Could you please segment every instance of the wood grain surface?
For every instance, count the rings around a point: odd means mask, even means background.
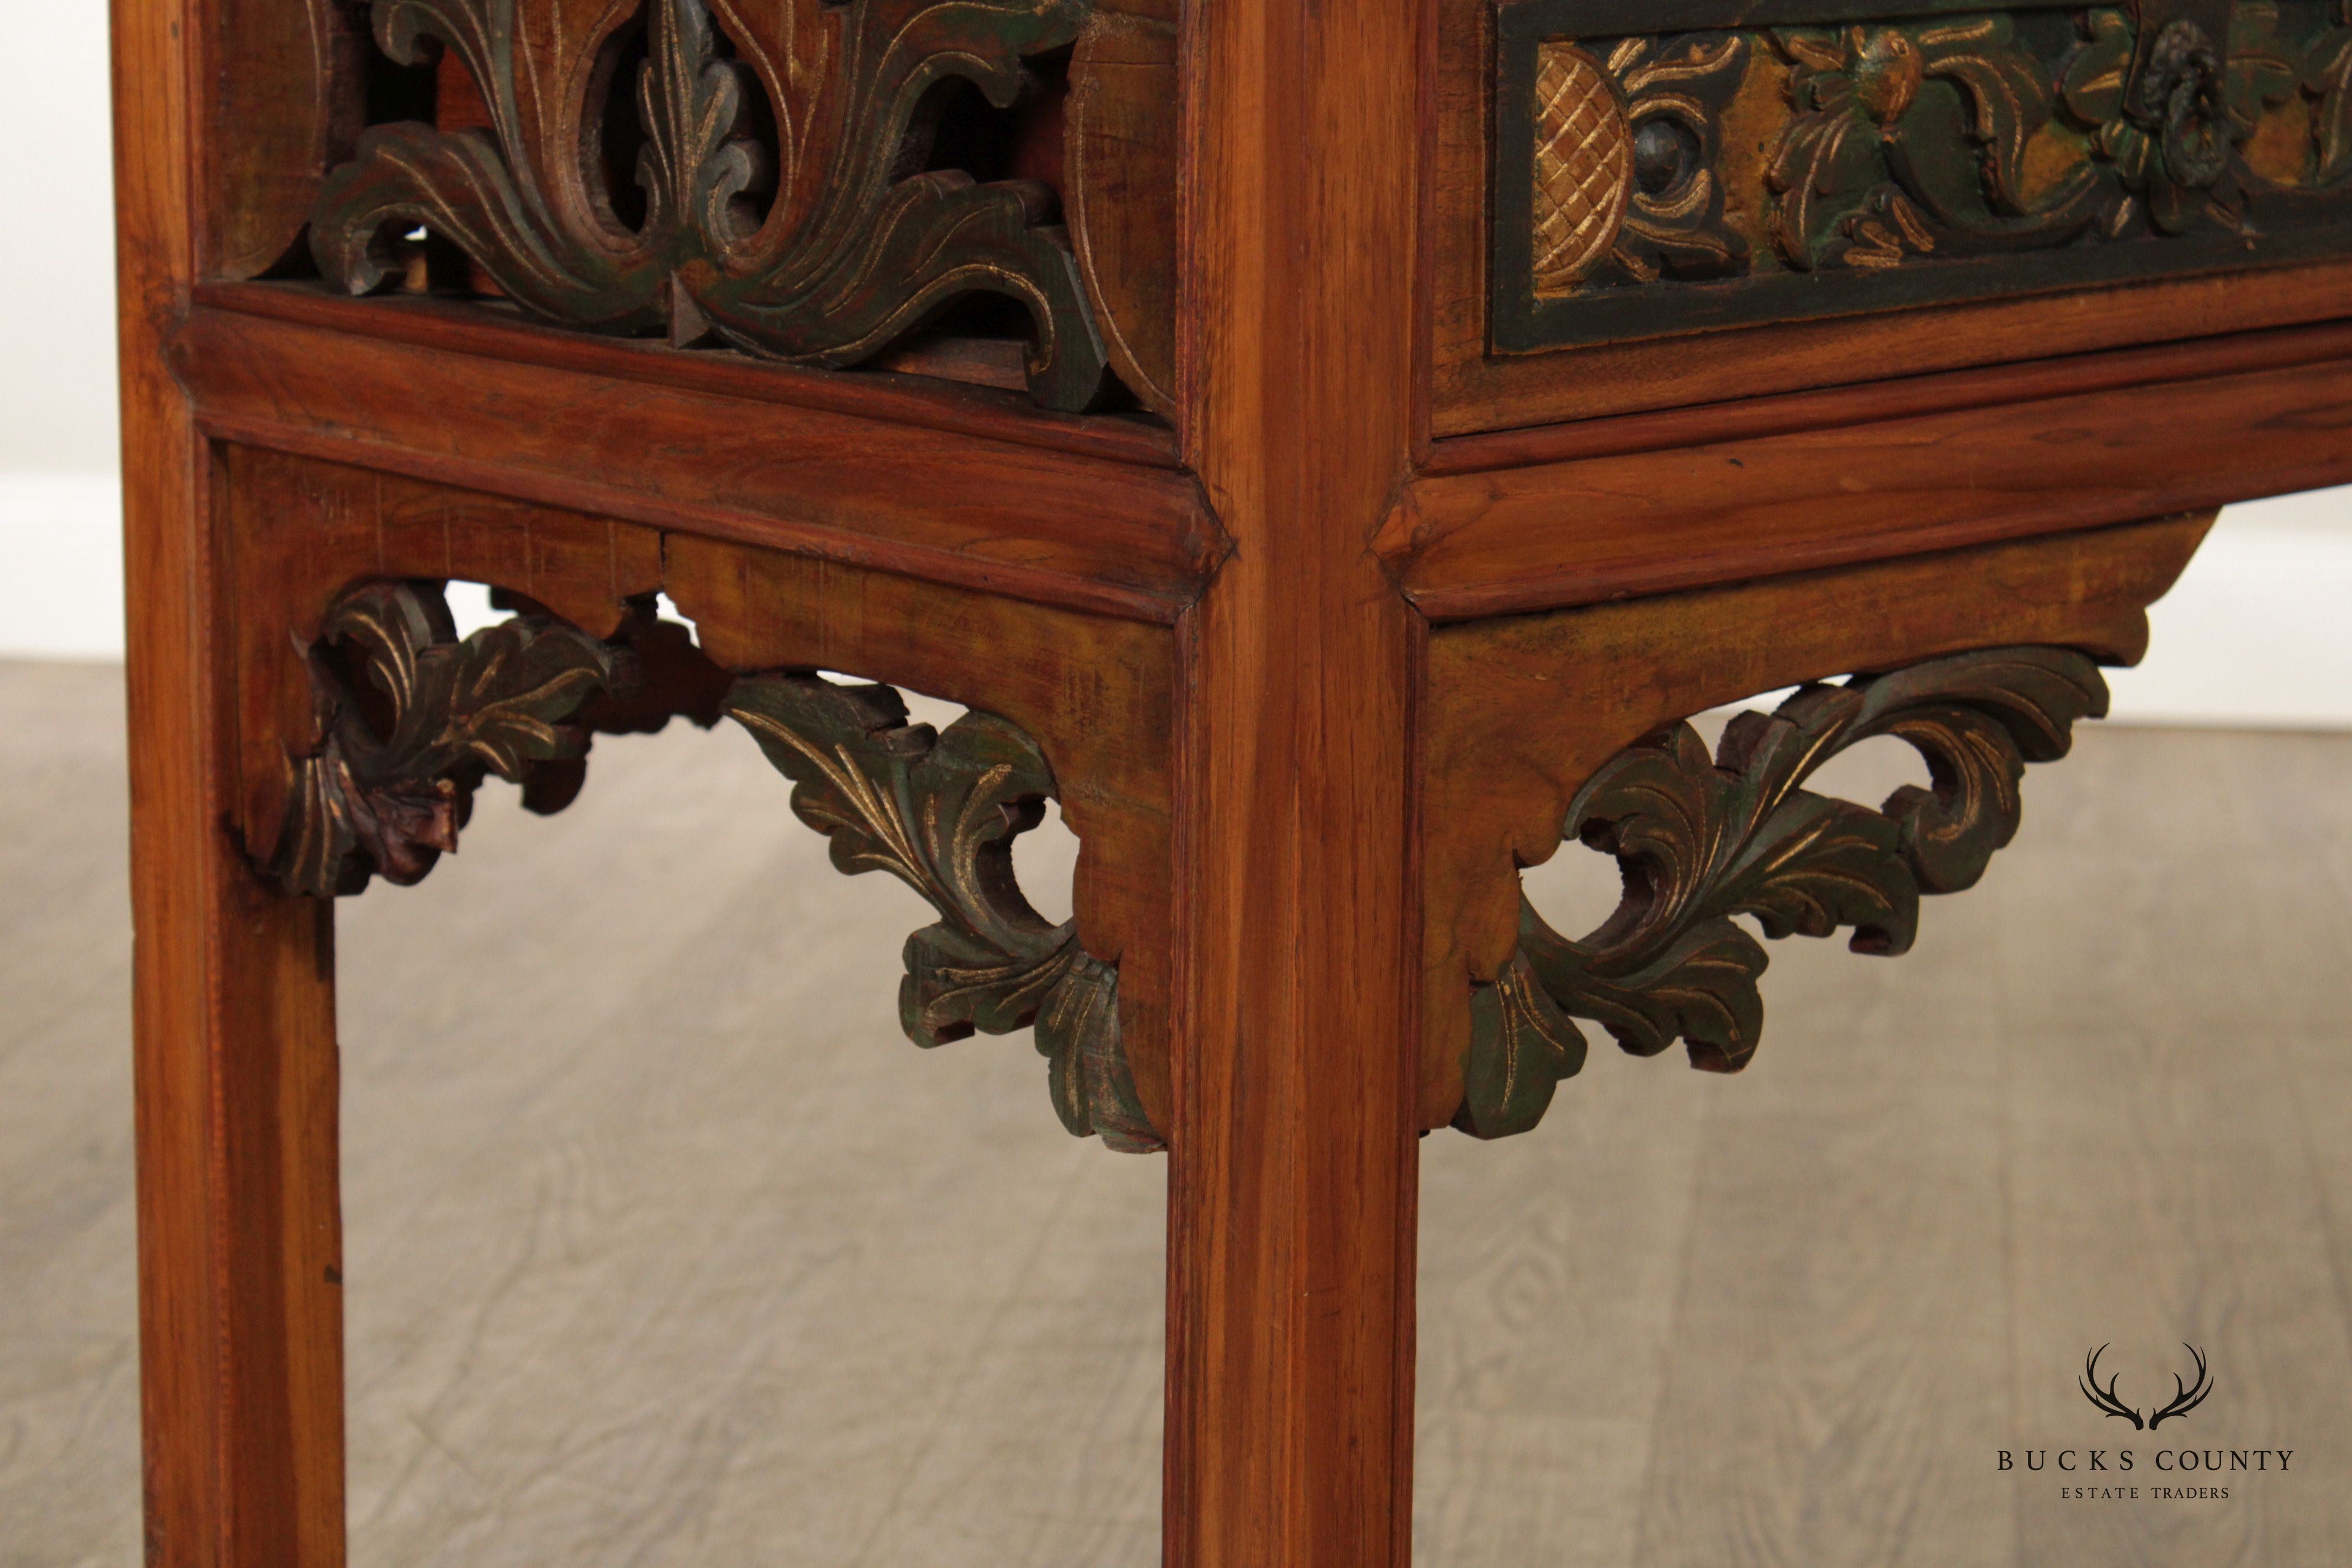
[[[289,258],[302,236],[327,168],[351,153],[364,107],[363,18],[331,0],[220,0],[211,7],[208,66],[215,86],[205,141],[210,273],[232,279],[256,278]]]
[[[999,395],[921,376],[867,374],[846,375],[781,365],[720,351],[681,353],[655,342],[610,339],[533,321],[510,310],[404,294],[356,301],[308,282],[199,284],[190,291],[193,305],[456,353],[790,406],[826,409],[848,416],[1168,468],[1177,466],[1178,445],[1172,431],[1153,420],[1120,415],[1069,416],[1038,408],[1023,395]]]
[[[2253,369],[2217,350],[2208,376],[2193,358],[2165,378],[2048,397],[2021,396],[1908,417],[1874,417],[1863,399],[1819,426],[1711,437],[1685,428],[1689,443],[1578,458],[1417,480],[1382,531],[1381,545],[1419,607],[1436,619],[1503,614],[2186,511],[2352,479],[2352,368],[2336,329],[2316,329],[2308,346],[2284,333],[2250,347],[2272,362]]]
[[[1179,1001],[1171,1180],[1166,1560],[1171,1568],[1402,1568],[1410,1554],[1415,1133],[1412,1100],[1415,919],[1410,775],[1421,626],[1364,546],[1402,479],[1420,413],[1418,325],[1427,299],[1418,250],[1425,139],[1425,0],[1275,0],[1189,13],[1179,387],[1186,450],[1235,550],[1182,629],[1188,653],[1179,756]]]
[[[342,1365],[331,931],[316,905],[264,889],[226,830],[236,800],[230,644],[215,634],[223,588],[212,456],[165,362],[163,338],[187,299],[202,247],[196,134],[205,100],[190,100],[208,13],[192,0],[166,0],[114,13],[116,194],[131,726],[141,738],[129,782],[135,829],[130,886],[142,959],[133,983],[148,1563],[157,1568],[282,1563],[290,1568],[335,1568],[343,1562]]]
[[[1223,547],[1191,479],[1153,466],[1096,458],[793,405],[584,373],[566,374],[415,342],[351,337],[318,327],[241,313],[202,311],[174,337],[173,361],[194,386],[206,430],[222,437],[656,526],[683,526],[750,543],[788,548],[1030,598],[1171,621],[1195,596]]]

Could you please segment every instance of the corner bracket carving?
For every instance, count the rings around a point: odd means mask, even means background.
[[[901,1026],[920,1046],[1034,1026],[1058,1116],[1071,1131],[1131,1152],[1163,1147],[1141,1106],[1122,1042],[1116,966],[1086,952],[1074,921],[1049,924],[1019,892],[1011,842],[1040,821],[1056,785],[1042,749],[1010,721],[971,711],[940,732],[908,721],[904,700],[887,685],[842,686],[810,673],[726,676],[672,624],[635,616],[607,643],[544,614],[526,614],[458,639],[442,595],[429,583],[364,584],[338,599],[307,656],[320,740],[312,754],[289,758],[289,806],[268,870],[288,890],[321,899],[360,892],[373,875],[411,886],[456,847],[477,786],[491,773],[520,785],[527,808],[552,813],[577,796],[593,733],[657,731],[675,715],[708,727],[723,715],[740,722],[793,784],[794,813],[830,838],[833,864],[846,874],[883,868],[908,883],[940,917],[908,939],[900,998]]]
[[[1581,1068],[1587,1043],[1572,1019],[1598,1022],[1631,1054],[1654,1056],[1682,1038],[1697,1068],[1735,1072],[1748,1062],[1761,1032],[1764,949],[1733,917],[1750,916],[1769,938],[1853,931],[1852,950],[1887,957],[1907,952],[1916,934],[1919,896],[1969,889],[2018,829],[2024,765],[2064,755],[2076,721],[2105,714],[2106,687],[2091,658],[2065,648],[2016,647],[1958,655],[1836,685],[1808,684],[1769,715],[1749,710],[1731,721],[1712,760],[1688,722],[1672,724],[1615,756],[1577,792],[1567,811],[1561,836],[1617,858],[1625,880],[1624,899],[1607,922],[1580,941],[1560,937],[1522,896],[1519,944],[1496,983],[1475,988],[1466,1096],[1455,1125],[1489,1139],[1530,1130],[1543,1116],[1558,1082]],[[1927,762],[1931,787],[1904,786],[1875,810],[1803,790],[1802,783],[1840,751],[1881,734],[1903,739]]]
[[[310,667],[319,748],[311,756],[289,758],[289,806],[268,866],[289,890],[320,898],[360,892],[374,874],[403,886],[419,882],[443,853],[454,852],[476,788],[491,772],[520,786],[529,809],[549,814],[569,804],[580,788],[590,732],[570,721],[592,697],[630,684],[630,656],[545,616],[521,616],[459,640],[441,595],[409,583],[377,583],[357,588],[338,600],[305,656]]]
[[[909,722],[903,700],[888,686],[839,686],[813,675],[751,676],[737,682],[725,710],[751,733],[773,765],[793,781],[793,807],[801,819],[828,837],[834,865],[847,875],[880,869],[899,878],[934,907],[940,920],[908,938],[900,997],[901,1024],[910,1039],[928,1048],[979,1031],[997,1035],[1034,1025],[1038,1050],[1048,1059],[1053,1102],[1066,1127],[1078,1137],[1098,1132],[1111,1147],[1138,1152],[1161,1147],[1143,1111],[1120,1044],[1116,969],[1086,952],[1073,921],[1053,926],[1032,910],[1014,880],[1011,842],[1042,819],[1044,802],[1055,794],[1051,771],[1036,744],[1011,722],[971,711],[941,731]]]

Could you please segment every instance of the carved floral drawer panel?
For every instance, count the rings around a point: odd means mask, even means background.
[[[1832,1],[1528,0],[1502,10],[1498,40],[1494,277],[1496,346],[1510,350],[1944,301],[2302,258],[2352,240],[2352,37],[2340,0],[2261,0],[2131,10],[2033,0],[1992,11],[1957,0],[1879,0],[1865,19]]]
[[[1478,7],[1448,0],[1441,135],[1439,368],[1442,434],[2042,355],[2212,330],[2321,319],[2337,310],[2352,244],[2352,10],[2340,0],[1522,0]],[[1969,310],[1914,330],[1924,308]]]

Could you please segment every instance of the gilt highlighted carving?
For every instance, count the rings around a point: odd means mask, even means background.
[[[1538,293],[1562,292],[1577,284],[1612,247],[1624,219],[1632,183],[1631,131],[1616,89],[1599,64],[1570,44],[1549,43],[1542,46],[1538,68],[1534,221],[1536,233],[1535,281]]]
[[[289,760],[289,805],[270,865],[289,889],[319,898],[359,892],[375,874],[402,886],[419,882],[442,854],[455,851],[478,784],[490,773],[522,786],[527,807],[549,813],[569,803],[580,784],[575,763],[587,753],[589,732],[572,721],[583,703],[625,679],[627,655],[549,617],[523,616],[458,639],[440,593],[411,583],[361,586],[337,602],[309,653],[320,745],[314,754]]]
[[[477,787],[491,773],[521,785],[526,807],[553,812],[577,795],[592,733],[656,731],[676,715],[707,726],[724,715],[739,721],[793,784],[792,809],[829,838],[832,861],[843,872],[889,871],[930,902],[940,918],[908,939],[899,1013],[907,1035],[920,1046],[1034,1026],[1057,1113],[1069,1131],[1133,1152],[1162,1146],[1141,1108],[1122,1044],[1116,967],[1087,953],[1073,922],[1048,923],[1024,899],[1013,873],[1012,840],[1038,823],[1056,787],[1043,752],[1016,726],[989,714],[971,712],[940,732],[908,721],[904,701],[889,686],[845,686],[799,672],[727,678],[675,625],[638,613],[607,643],[544,615],[522,615],[459,640],[436,585],[390,582],[354,588],[334,605],[309,657],[320,738],[310,754],[289,759],[289,807],[268,868],[289,890],[320,898],[360,892],[373,875],[413,885],[457,845]]]
[[[312,247],[322,273],[361,293],[386,284],[398,270],[392,237],[419,225],[458,247],[520,306],[556,321],[617,333],[667,330],[682,343],[713,333],[746,350],[810,365],[845,366],[878,353],[962,295],[993,292],[1025,306],[1034,331],[1026,370],[1034,395],[1053,408],[1084,409],[1103,389],[1106,357],[1050,188],[1033,179],[981,184],[955,168],[928,168],[941,83],[961,78],[1004,108],[1031,82],[1024,59],[1072,44],[1087,14],[1087,0],[614,0],[570,8],[509,0],[373,0],[374,37],[392,60],[418,65],[436,45],[459,59],[488,109],[488,129],[446,132],[416,122],[375,126],[362,137],[357,158],[331,174],[313,221]],[[618,190],[603,168],[608,97],[628,108],[645,143]],[[644,26],[647,57],[633,80],[617,68],[631,27]]]
[[[1726,1072],[1746,1066],[1762,1032],[1765,950],[1733,917],[1751,917],[1768,938],[1851,931],[1853,952],[1889,956],[1907,952],[1916,935],[1919,896],[1970,888],[2019,826],[2023,767],[2065,754],[2077,720],[2105,713],[2106,687],[2091,659],[2070,650],[2024,647],[1958,655],[1888,674],[1803,688],[1769,715],[1748,711],[1731,722],[1712,759],[1687,722],[1661,731],[1607,763],[1570,803],[1562,835],[1619,859],[1625,898],[1608,921],[1579,941],[1562,937],[1522,898],[1519,946],[1497,983],[1475,989],[1466,1097],[1456,1124],[1486,1138],[1528,1131],[1542,1117],[1558,1081],[1580,1068],[1587,1047],[1573,1018],[1599,1023],[1629,1052],[1648,1057],[1683,1039],[1695,1067]],[[1803,782],[1838,752],[1881,734],[1903,739],[1928,763],[1932,786],[1900,788],[1876,810],[1805,791]]]
[[[792,806],[803,820],[829,837],[833,863],[845,873],[887,870],[929,901],[941,918],[908,939],[900,998],[901,1025],[914,1042],[929,1047],[980,1031],[997,1035],[1034,1025],[1037,1047],[1049,1062],[1053,1102],[1066,1127],[1079,1137],[1098,1132],[1112,1148],[1139,1152],[1161,1146],[1141,1109],[1119,1039],[1116,969],[1087,953],[1072,923],[1049,924],[1022,898],[1013,871],[1012,841],[1039,822],[1055,784],[1035,742],[1001,718],[970,712],[940,732],[912,723],[898,693],[885,686],[843,687],[811,675],[747,677],[730,693],[725,710],[754,736],[772,763],[795,783]]]
[[[1793,3],[1771,8],[1780,26],[1745,26],[1733,0],[1524,0],[1500,9],[1495,253],[1496,341],[1507,349],[1970,298],[2305,256],[2326,228],[2352,228],[2352,7],[2343,0],[2143,0],[2133,5],[2073,6],[2027,0],[1970,12],[1941,0],[1888,0],[1882,17],[1852,21],[1850,8]]]

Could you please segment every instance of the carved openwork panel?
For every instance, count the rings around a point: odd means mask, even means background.
[[[1987,297],[2312,257],[2352,240],[2352,13],[2342,0],[2141,0],[2121,5],[2023,0],[1992,7],[1954,0],[1519,0],[1498,12],[1492,289],[1494,347],[1506,352]]]
[[[476,788],[492,773],[521,786],[528,808],[551,813],[577,796],[593,733],[657,731],[677,715],[708,727],[723,716],[738,721],[793,784],[793,810],[830,839],[833,863],[845,873],[887,870],[924,897],[940,918],[908,939],[899,1013],[908,1037],[924,1046],[1034,1026],[1057,1112],[1071,1132],[1138,1152],[1161,1146],[1141,1106],[1121,1040],[1118,968],[1087,953],[1072,921],[1055,924],[1036,914],[1013,877],[1013,839],[1038,824],[1057,786],[1042,750],[1013,723],[972,711],[940,731],[909,721],[903,700],[887,685],[845,685],[803,670],[730,677],[703,658],[683,627],[640,613],[604,642],[534,608],[460,640],[435,584],[363,584],[339,599],[307,653],[317,711],[317,743],[287,762],[289,805],[268,866],[287,888],[318,898],[359,892],[373,875],[412,885],[457,846]]]
[[[1712,758],[1688,722],[1665,727],[1608,762],[1572,798],[1561,836],[1617,858],[1624,878],[1624,899],[1608,921],[1580,939],[1563,938],[1521,897],[1519,945],[1496,983],[1475,987],[1465,1097],[1456,1125],[1485,1138],[1526,1131],[1540,1121],[1558,1082],[1581,1069],[1587,1045],[1573,1019],[1600,1023],[1629,1053],[1653,1056],[1683,1039],[1695,1067],[1728,1073],[1747,1065],[1761,1034],[1764,948],[1734,918],[1747,916],[1769,938],[1852,931],[1853,951],[1884,956],[1906,952],[1916,934],[1920,895],[1969,889],[2018,829],[2024,765],[2064,755],[2076,721],[2105,713],[2106,688],[2093,659],[2071,650],[2026,647],[1958,655],[1838,685],[1806,685],[1770,714],[1749,710],[1732,721]],[[1932,786],[1898,789],[1876,810],[1805,790],[1804,781],[1838,752],[1875,736],[1899,737],[1927,761]]]
[[[906,0],[613,0],[571,7],[541,0],[373,0],[367,12],[380,68],[367,89],[373,111],[352,157],[328,174],[312,216],[310,248],[321,274],[355,292],[449,284],[504,296],[537,316],[604,332],[667,334],[680,346],[709,340],[802,364],[841,367],[871,360],[954,310],[991,340],[1020,331],[1030,391],[1051,408],[1082,410],[1103,400],[1113,363],[1145,405],[1165,407],[1170,372],[1168,247],[1152,241],[1172,210],[1169,192],[1142,188],[1172,153],[1172,29],[1155,21],[1156,5],[1098,8],[1089,0],[982,0],[940,7]],[[1065,199],[1089,227],[1076,241],[1066,226]]]

